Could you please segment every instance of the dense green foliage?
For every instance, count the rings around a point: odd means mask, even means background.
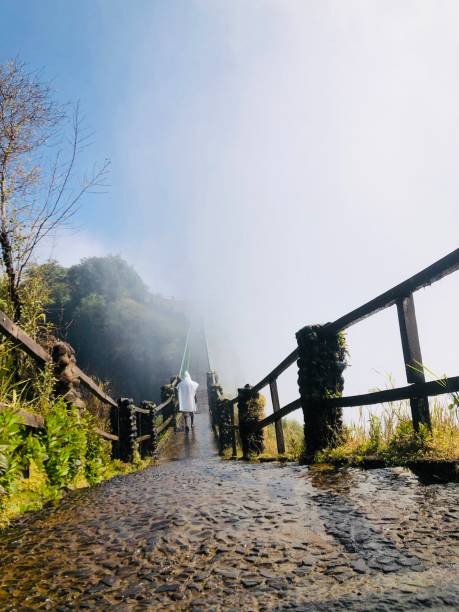
[[[19,422],[16,414],[13,409],[5,409],[0,412],[0,495],[9,493],[14,490],[15,484],[22,472],[20,449],[23,441]]]
[[[75,348],[79,366],[104,381],[110,381],[112,395],[133,397],[137,402],[144,400],[158,400],[160,386],[178,371],[185,341],[187,326],[183,305],[179,302],[152,294],[139,276],[127,263],[117,256],[89,258],[67,269],[55,263],[37,266],[28,277],[39,276],[47,284],[49,303],[45,309],[48,322],[52,323],[58,336],[67,341]]]
[[[0,411],[0,526],[7,524],[9,519],[24,511],[39,508],[45,501],[58,499],[64,490],[95,484],[118,473],[124,473],[143,466],[145,462],[138,461],[132,465],[110,460],[110,444],[96,434],[94,418],[87,413],[82,414],[75,408],[69,408],[62,399],[58,399],[50,405],[45,420],[45,428],[41,430],[33,430],[24,426],[18,410],[20,406],[19,401],[15,407],[8,407]]]

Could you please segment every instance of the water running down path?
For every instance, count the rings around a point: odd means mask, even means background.
[[[422,486],[410,472],[399,469],[364,472],[353,470],[329,473],[292,465],[255,465],[218,459],[206,413],[206,395],[200,390],[201,414],[197,415],[195,430],[187,438],[182,430],[177,433],[162,463],[136,474],[115,478],[96,487],[71,493],[57,508],[46,509],[24,517],[0,536],[0,606],[1,610],[74,609],[121,610],[263,610],[283,609],[320,610],[366,610],[459,609],[458,563],[459,557],[458,507],[459,491],[458,484]]]

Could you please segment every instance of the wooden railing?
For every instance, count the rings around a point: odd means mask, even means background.
[[[178,404],[175,391],[175,387],[179,380],[177,376],[172,379],[169,385],[162,386],[162,395],[167,394],[159,405],[146,401],[139,407],[134,405],[133,400],[124,398],[116,400],[111,397],[89,376],[79,368],[75,366],[73,370],[82,385],[92,395],[109,407],[110,433],[98,427],[94,429],[98,435],[112,443],[112,457],[128,462],[132,462],[138,451],[141,457],[153,456],[157,453],[160,436],[171,426],[175,427]],[[14,347],[26,353],[41,367],[53,362],[51,354],[4,314],[0,310],[0,333],[14,342]],[[26,427],[41,429],[45,427],[45,419],[40,415],[21,410],[18,413]]]
[[[386,308],[396,306],[398,314],[399,326],[408,386],[358,395],[343,397],[338,385],[334,394],[326,393],[323,386],[319,385],[311,391],[311,381],[307,378],[312,376],[314,368],[303,363],[307,361],[306,354],[302,354],[301,344],[284,359],[257,384],[240,389],[237,396],[230,400],[233,422],[237,418],[234,414],[235,406],[244,401],[241,396],[248,393],[254,397],[265,387],[269,385],[273,409],[273,413],[258,422],[249,424],[245,431],[257,432],[271,424],[275,423],[278,452],[285,453],[285,447],[281,419],[296,410],[302,407],[305,420],[305,435],[309,416],[337,410],[344,407],[361,406],[404,400],[410,400],[412,418],[415,429],[419,429],[421,424],[430,427],[430,417],[428,397],[459,391],[459,377],[446,378],[430,382],[426,382],[422,366],[422,357],[416,319],[413,294],[418,290],[434,283],[459,269],[459,248],[408,279],[334,321],[321,326],[312,326],[299,331],[297,335],[298,341],[303,332],[309,333],[314,332],[320,334],[321,342],[326,345],[329,339],[337,338],[338,333]],[[299,364],[299,375],[300,397],[284,406],[280,406],[277,384],[277,378],[295,362]],[[313,436],[315,432],[309,432],[309,440]],[[232,432],[234,446],[236,433]],[[212,397],[212,389],[208,397]]]

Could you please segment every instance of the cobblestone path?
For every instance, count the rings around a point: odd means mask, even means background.
[[[179,431],[166,461],[143,472],[114,479],[99,486],[69,494],[59,506],[24,517],[0,536],[0,606],[1,610],[70,609],[125,610],[283,610],[368,610],[459,609],[459,577],[458,484],[423,486],[413,474],[400,469],[387,470],[326,472],[293,465],[262,464],[258,465],[219,460],[214,451],[206,414],[199,414],[195,431],[187,438]]]

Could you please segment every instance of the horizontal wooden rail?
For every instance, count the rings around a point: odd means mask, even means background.
[[[147,434],[136,438],[136,441],[139,443],[141,443],[150,439],[151,438],[151,434]]]
[[[96,427],[95,432],[100,436],[108,440],[113,441],[118,441],[119,439],[120,438],[116,435],[106,432],[105,431],[101,429]]]
[[[326,408],[340,408],[372,405],[389,402],[407,400],[415,398],[435,396],[459,392],[459,377],[450,377],[452,378],[440,379],[423,383],[416,383],[402,387],[352,396],[348,396],[337,398],[311,399],[311,402],[317,403],[317,409]],[[301,400],[297,399],[259,422],[253,427],[253,431],[258,431],[288,415],[295,410],[301,407]]]
[[[330,330],[339,331],[347,328],[384,309],[394,305],[400,300],[416,291],[441,279],[459,269],[459,249],[456,249],[430,266],[380,295],[336,320],[326,325]],[[277,366],[265,377],[252,388],[256,393],[274,380],[298,359],[298,349],[295,349]],[[230,401],[237,403],[237,396]]]
[[[30,428],[39,429],[45,429],[45,421],[44,416],[38,415],[21,409],[17,411],[18,416],[22,418],[23,424]],[[107,432],[97,427],[93,429],[98,435],[108,440],[115,441],[119,440],[118,436]],[[0,405],[0,411],[8,407],[6,404]]]
[[[113,407],[117,407],[117,402],[103,391],[92,379],[79,368],[77,366],[76,372],[80,380],[80,383],[84,386],[94,395],[103,402]]]
[[[258,383],[253,387],[254,392],[258,392],[264,387],[268,385],[271,381],[277,379],[280,374],[281,374],[289,367],[295,362],[298,356],[298,351],[299,350],[295,349],[275,368],[264,378]]]
[[[135,409],[136,413],[145,414],[147,415],[150,414],[150,410],[135,406]]]
[[[42,366],[51,361],[51,357],[47,351],[27,334],[17,325],[6,316],[7,315],[0,310],[0,333],[12,340],[22,350],[34,359],[38,364]],[[105,393],[90,377],[77,367],[76,373],[82,385],[86,387],[90,392],[104,402],[114,407],[118,406],[116,401]]]
[[[48,351],[33,339],[0,310],[0,333],[13,341],[14,347],[23,351],[35,360],[40,367],[53,362],[52,358]],[[119,430],[119,409],[118,402],[108,395],[95,381],[79,368],[75,366],[75,372],[82,386],[100,400],[114,409],[111,415],[112,424],[118,435],[107,432],[99,428],[95,428],[95,432],[100,436],[113,442],[119,442],[122,435]],[[33,414],[23,410],[18,410],[18,414],[26,426],[42,430],[45,426],[45,421],[42,416]],[[159,414],[174,401],[174,393],[169,398],[156,408],[156,414]],[[162,433],[171,423],[175,415],[172,415],[159,426],[157,433]],[[139,414],[150,415],[150,409],[135,406],[135,412]],[[137,442],[142,443],[152,438],[151,433],[136,438]],[[171,385],[174,390],[180,378],[176,376],[171,380]],[[115,445],[116,449],[116,457],[119,453],[119,445]],[[6,406],[0,406],[0,410]]]
[[[29,336],[18,326],[6,316],[7,315],[0,310],[0,333],[1,333],[16,343],[18,347],[42,365],[51,360],[50,356],[46,350]]]
[[[170,415],[157,429],[157,435],[159,435],[169,426],[173,419],[175,415]]]
[[[274,423],[284,417],[301,407],[301,400],[297,399],[280,409],[276,412],[274,412],[257,423],[252,429],[253,431],[257,431],[264,428],[269,425]]]
[[[164,408],[168,406],[174,398],[172,395],[169,398],[162,403],[157,406],[156,409],[156,414],[157,416],[161,414]]]
[[[402,387],[369,393],[361,395],[350,396],[338,398],[330,398],[322,400],[323,405],[327,407],[350,407],[371,405],[388,402],[406,400],[414,398],[427,397],[453,393],[459,391],[459,377],[452,377],[450,378],[421,383],[416,383]]]
[[[418,290],[437,281],[459,269],[459,249],[457,249],[420,272],[352,311],[329,324],[334,331],[342,330],[351,326],[378,312],[395,304],[397,301],[406,297]]]

